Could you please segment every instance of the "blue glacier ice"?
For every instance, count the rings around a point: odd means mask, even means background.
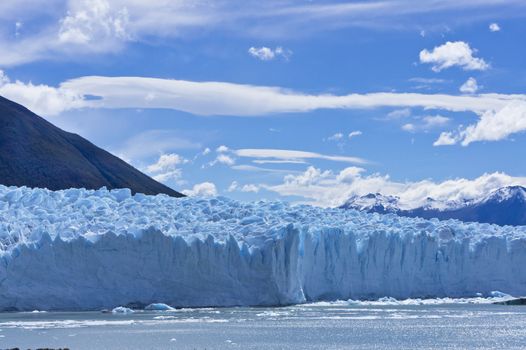
[[[147,305],[145,308],[145,310],[159,311],[171,311],[175,310],[174,308],[166,304],[162,303],[154,303]]]
[[[399,217],[394,215],[370,214],[353,210],[329,209],[275,202],[241,202],[221,197],[208,199],[137,195],[132,196],[129,190],[94,190],[74,189],[58,191],[0,186],[0,309],[23,310],[87,310],[139,304],[164,303],[174,307],[253,305],[283,305],[324,300],[393,298],[462,297],[489,295],[496,290],[516,296],[526,295],[526,227],[517,227]]]

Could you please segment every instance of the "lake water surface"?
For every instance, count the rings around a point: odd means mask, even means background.
[[[277,308],[231,308],[185,309],[168,312],[141,311],[130,314],[117,314],[94,312],[60,313],[0,313],[0,348],[18,347],[22,349],[42,347],[68,347],[72,349],[447,349],[526,349],[526,307],[483,304],[472,304],[402,305],[394,303],[359,303],[337,302],[311,304]]]

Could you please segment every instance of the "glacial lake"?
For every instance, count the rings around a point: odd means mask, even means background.
[[[16,347],[23,349],[42,347],[80,349],[447,349],[524,349],[526,345],[526,306],[506,306],[478,303],[440,303],[436,304],[360,303],[337,302],[309,304],[275,308],[225,308],[183,309],[175,311],[141,311],[130,314],[117,314],[97,312],[84,312],[66,313],[58,312],[0,313],[0,349]]]

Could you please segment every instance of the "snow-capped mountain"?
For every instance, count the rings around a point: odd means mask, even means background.
[[[348,209],[354,209],[367,212],[386,213],[392,213],[400,216],[430,218],[447,219],[457,219],[462,221],[471,222],[491,223],[501,225],[526,225],[526,188],[519,186],[511,186],[498,189],[484,197],[470,200],[450,202],[438,201],[428,197],[427,203],[422,206],[415,208],[401,208],[399,197],[387,196],[378,193],[352,197],[344,204],[339,208]]]
[[[385,213],[396,213],[399,209],[399,198],[394,196],[389,196],[383,195],[379,193],[372,193],[362,196],[354,196],[349,199],[341,208],[350,209],[354,209],[362,211],[370,212]]]
[[[70,133],[62,130],[22,106],[0,96],[0,184],[11,186],[22,186],[48,188],[54,190],[72,188],[78,188],[97,189],[104,186],[110,189],[117,188],[130,188],[133,193],[156,194],[162,193],[177,197],[183,195],[147,176],[127,163],[76,134]]]

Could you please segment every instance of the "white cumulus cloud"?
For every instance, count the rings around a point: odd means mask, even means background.
[[[87,44],[91,42],[99,42],[109,37],[114,37],[118,39],[128,39],[128,34],[126,28],[128,24],[128,13],[125,7],[114,12],[109,2],[105,0],[84,0],[79,2],[74,2],[74,8],[61,21],[58,37],[59,41],[63,43],[82,44]]]
[[[288,60],[292,54],[292,51],[278,46],[274,49],[266,47],[250,47],[248,51],[250,55],[263,61],[269,61],[279,57],[283,58],[286,60]]]
[[[229,151],[229,148],[228,147],[224,145],[220,145],[220,146],[216,148],[216,152],[219,153],[224,153]]]
[[[219,154],[216,158],[215,162],[217,163],[224,164],[230,166],[234,165],[235,164],[235,160],[231,157],[225,154]]]
[[[2,69],[1,71],[0,69],[0,87],[2,87],[2,86],[10,83],[10,79],[9,78]]]
[[[451,145],[460,143],[464,147],[474,142],[485,141],[496,141],[506,139],[512,134],[526,131],[526,101],[513,101],[501,109],[495,111],[491,110],[482,113],[478,122],[455,131],[447,132],[443,132],[435,142],[434,146]]]
[[[240,188],[242,192],[247,192],[258,193],[260,189],[257,185],[253,184],[247,184]]]
[[[233,192],[237,191],[246,192],[258,193],[260,189],[260,187],[254,184],[246,184],[242,186],[241,187],[237,181],[233,181],[230,185],[227,190],[229,192]]]
[[[186,196],[205,197],[210,197],[217,196],[217,190],[216,185],[210,182],[202,182],[204,183],[195,184],[192,189],[183,190],[183,194],[188,195]]]
[[[342,140],[344,136],[343,137],[343,133],[339,132],[337,133],[336,133],[327,138],[327,140],[332,141],[338,141]]]
[[[156,173],[170,171],[175,169],[177,165],[182,164],[188,162],[184,158],[179,155],[174,153],[166,154],[161,155],[156,163],[152,164],[147,167],[147,171],[150,173]]]
[[[392,111],[387,114],[386,119],[389,120],[393,120],[406,118],[410,116],[411,116],[411,110],[408,108],[405,108],[401,109],[397,109]]]
[[[402,126],[402,130],[410,132],[424,131],[424,132],[447,125],[450,121],[450,118],[439,115],[426,115],[428,116],[418,117],[416,122],[412,123],[407,123]]]
[[[472,77],[469,77],[467,81],[460,86],[459,90],[463,93],[472,94],[476,93],[479,89],[479,87],[476,79]]]
[[[526,131],[526,101],[514,101],[498,111],[488,111],[484,113],[476,124],[470,125],[463,130],[459,134],[463,146],[466,146],[473,142],[480,141],[495,141],[505,139],[512,134]]]
[[[357,130],[355,131],[353,131],[348,134],[348,138],[349,140],[355,137],[359,136],[363,134],[361,131]]]
[[[452,132],[442,132],[439,136],[439,137],[433,144],[433,146],[442,146],[453,145],[457,143],[458,139],[454,136]]]
[[[4,71],[0,70],[0,95],[6,98],[23,105],[35,113],[41,115],[50,116],[54,116],[68,110],[81,108],[85,106],[85,101],[81,95],[68,89],[56,88],[43,84],[35,85],[30,82],[26,83],[19,81],[11,81]]]
[[[0,66],[12,66],[45,59],[82,60],[88,55],[119,51],[130,40],[129,15],[126,2],[118,0],[85,0],[47,1],[44,6],[41,2],[22,0],[16,1],[20,9],[24,9],[23,13],[17,14],[15,10],[7,11],[16,17],[14,39],[0,34]],[[128,2],[131,7],[135,9],[135,4]],[[5,0],[1,3],[9,2],[13,0]],[[17,20],[22,17],[25,21]],[[21,32],[22,27],[26,30]]]
[[[452,67],[457,66],[465,70],[486,70],[491,66],[481,58],[474,57],[476,50],[472,49],[469,44],[461,41],[451,42],[448,41],[444,44],[435,48],[431,51],[425,49],[420,52],[420,62],[432,64],[432,70],[436,72]]]
[[[168,154],[162,154],[156,163],[151,164],[146,168],[146,172],[150,175],[156,180],[163,183],[170,181],[180,180],[182,176],[182,170],[178,168],[178,165],[183,164],[189,162],[179,155],[174,153],[170,153]]]
[[[499,25],[499,24],[494,22],[489,25],[489,30],[492,32],[497,32],[501,30],[500,26]]]
[[[237,181],[233,181],[230,185],[227,190],[228,192],[232,192],[236,191],[239,187],[239,185]]]
[[[164,183],[166,184],[167,182],[176,181],[180,180],[182,177],[182,173],[181,169],[175,169],[175,170],[157,174],[153,175],[152,174],[152,178],[159,182]]]

